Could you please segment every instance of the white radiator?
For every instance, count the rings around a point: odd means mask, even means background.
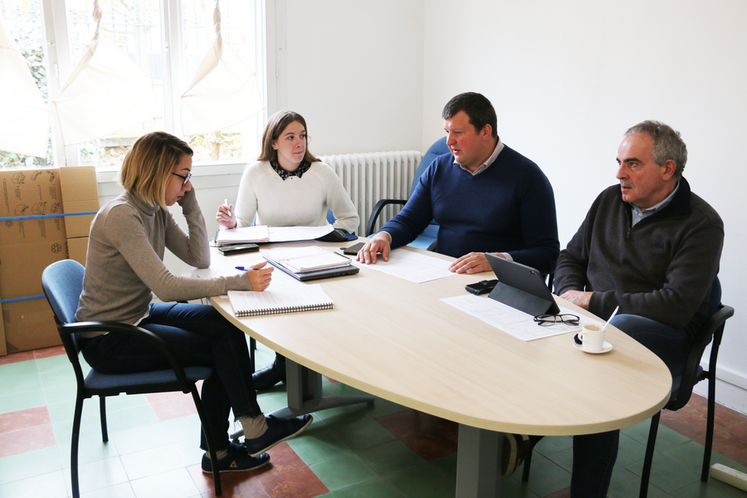
[[[422,157],[420,151],[391,151],[393,152],[363,153],[319,156],[320,160],[332,167],[341,179],[344,187],[349,194],[358,212],[360,219],[357,235],[366,236],[365,228],[373,206],[381,199],[408,199],[414,175]],[[401,209],[401,205],[391,205],[386,207],[378,219],[375,229],[377,230]]]

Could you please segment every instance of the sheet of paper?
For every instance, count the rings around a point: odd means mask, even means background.
[[[442,259],[412,252],[402,249],[395,249],[390,252],[389,257],[389,261],[385,261],[379,256],[376,263],[368,266],[370,269],[382,272],[417,283],[421,283],[432,280],[451,276],[455,274],[449,271],[450,262]]]
[[[561,323],[548,326],[540,326],[533,320],[533,316],[516,309],[486,296],[478,296],[469,294],[440,299],[445,303],[463,311],[521,340],[528,341],[581,330],[581,326],[588,323],[605,324],[600,321],[581,316],[579,326],[571,326]],[[579,315],[568,309],[560,307],[561,314],[568,314]]]
[[[323,236],[333,231],[334,228],[330,224],[322,226],[314,227],[295,226],[287,227],[269,227],[269,238],[270,242],[284,242],[289,241],[312,240]]]
[[[259,226],[255,226],[235,228],[230,230],[219,230],[216,235],[216,243],[219,245],[225,245],[237,243],[247,243],[268,242],[269,238],[269,231],[267,226],[261,225]]]

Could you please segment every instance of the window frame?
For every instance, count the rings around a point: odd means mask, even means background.
[[[164,131],[175,134],[176,124],[180,121],[179,106],[180,93],[178,86],[187,80],[184,67],[182,8],[182,0],[158,0],[161,11],[161,41],[163,53],[163,86],[169,90],[164,99]],[[66,2],[58,0],[40,0],[48,91],[50,97],[58,94],[62,86],[74,69],[69,43]],[[258,0],[254,2],[256,26],[264,31],[256,36],[256,66],[257,78],[264,101],[264,110],[249,118],[258,120],[257,130],[263,129],[268,113],[268,90],[274,94],[268,87],[268,66],[268,37],[270,25],[274,25],[274,16],[266,13],[276,9],[276,0]],[[53,115],[51,132],[53,162],[58,166],[81,166],[79,145],[64,147],[60,130]],[[239,160],[204,161],[194,164],[195,176],[200,176],[240,172],[252,157]],[[116,169],[109,167],[97,167],[99,179],[106,181]],[[258,146],[262,138],[259,132],[256,138]]]

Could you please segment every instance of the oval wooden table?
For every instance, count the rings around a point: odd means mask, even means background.
[[[464,285],[492,277],[492,273],[454,276],[417,284],[362,266],[358,275],[317,281],[334,302],[333,310],[244,318],[236,318],[226,297],[211,297],[211,303],[240,329],[320,378],[319,373],[376,396],[460,424],[458,444],[457,497],[491,497],[499,495],[501,432],[552,436],[588,434],[624,428],[651,417],[664,406],[670,394],[671,376],[663,362],[647,349],[614,327],[608,327],[606,340],[614,346],[611,352],[599,355],[586,354],[573,347],[572,333],[524,342],[439,300],[464,294]],[[214,260],[246,261],[250,256],[221,257],[215,251]],[[295,412],[313,411],[318,398]],[[289,383],[289,398],[302,395]],[[564,301],[561,305],[591,316],[586,312]],[[341,244],[316,244],[336,250]],[[454,259],[432,253],[425,253],[435,258]],[[309,243],[290,243],[281,246],[303,245]]]

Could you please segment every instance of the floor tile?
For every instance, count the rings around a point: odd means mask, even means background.
[[[327,495],[322,495],[323,497],[340,498],[402,498],[402,495],[396,490],[392,484],[383,479],[379,478],[350,486],[340,489]]]
[[[0,434],[45,424],[51,423],[46,406],[42,406],[5,414],[0,414]]]
[[[559,491],[566,488],[570,485],[571,474],[566,470],[547,458],[532,461],[531,471],[529,480],[527,484],[530,490],[540,496],[545,496]],[[516,474],[516,480],[520,479],[521,474]]]
[[[266,473],[257,477],[265,491],[270,498],[310,498],[328,493],[328,489],[314,473],[309,467],[294,469],[280,473]]]
[[[159,474],[185,467],[178,453],[174,447],[170,445],[161,446],[142,451],[131,453],[121,455],[120,459],[125,470],[130,480],[134,480]]]
[[[69,479],[69,474],[60,470],[54,472],[46,473],[42,475],[19,480],[4,484],[0,484],[0,496],[5,497],[44,498],[65,498],[69,496],[66,483]]]
[[[349,447],[344,444],[337,435],[330,431],[322,431],[324,432],[312,433],[306,432],[299,437],[293,439],[287,442],[289,445],[304,462],[309,465],[353,454]]]
[[[456,453],[458,444],[458,437],[448,430],[441,427],[435,427],[426,432],[423,432],[402,438],[403,442],[417,453],[421,457],[427,461]]]
[[[401,438],[425,432],[435,428],[441,427],[440,418],[410,409],[383,416],[377,418],[378,422],[396,436]]]
[[[0,434],[0,458],[50,447],[54,447],[56,443],[53,428],[51,424],[45,424],[34,427],[30,427],[10,432]]]
[[[10,456],[2,458],[0,466],[0,484],[8,483],[16,481],[43,475],[60,470],[62,468],[59,458],[57,448],[51,447]]]
[[[33,351],[33,357],[36,359],[67,355],[65,351],[64,346],[61,345],[37,350]]]
[[[186,469],[181,468],[172,471],[145,478],[130,481],[136,497],[137,498],[162,498],[167,496],[171,498],[191,498],[199,495],[199,491],[195,485]]]
[[[378,476],[374,470],[362,459],[356,455],[351,455],[340,458],[324,461],[310,466],[311,470],[328,489],[332,491],[349,486],[377,478]]]
[[[427,464],[418,466],[414,467],[386,476],[385,479],[394,486],[397,491],[407,498],[420,498],[424,497],[435,498],[450,498],[454,496],[457,482]]]
[[[379,476],[384,476],[402,470],[422,464],[425,461],[415,452],[401,441],[397,439],[374,447],[356,452]]]

